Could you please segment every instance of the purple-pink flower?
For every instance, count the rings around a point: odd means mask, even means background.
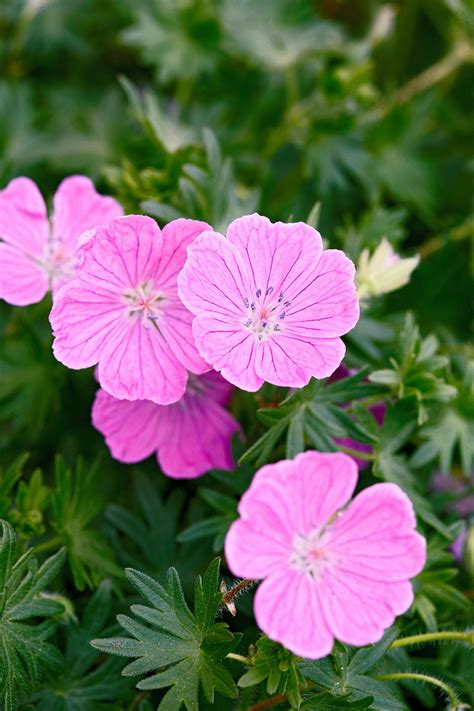
[[[92,423],[103,435],[113,457],[125,463],[133,463],[143,460],[156,451],[159,464],[164,473],[173,478],[192,478],[197,477],[214,468],[229,470],[234,468],[231,444],[232,437],[239,429],[238,421],[224,408],[230,397],[232,386],[214,371],[198,376],[190,375],[185,395],[176,403],[166,406],[158,405],[150,401],[137,401],[117,400],[101,389],[97,392],[92,411]]]
[[[62,181],[55,194],[52,220],[50,225],[45,203],[35,183],[29,179],[23,177],[12,180],[0,193],[0,297],[14,305],[28,305],[40,301],[49,290],[56,290],[74,275],[74,257],[77,240],[81,233],[98,225],[105,225],[112,219],[123,214],[122,206],[115,200],[97,193],[92,182],[84,176],[72,176]]]
[[[339,250],[323,250],[320,234],[304,223],[272,223],[265,217],[255,214],[234,220],[228,228],[227,239],[220,234],[208,232],[199,236],[188,249],[188,258],[179,278],[179,295],[194,316],[193,331],[198,349],[203,358],[232,383],[248,391],[257,391],[264,381],[283,386],[300,387],[306,385],[312,376],[322,378],[331,375],[341,362],[346,350],[340,337],[354,327],[360,315],[354,284],[354,264]]]
[[[351,645],[361,646],[378,641],[397,616],[408,610],[414,598],[410,579],[422,570],[426,557],[425,539],[414,530],[416,522],[411,501],[396,484],[378,483],[365,489],[345,508],[356,486],[358,475],[356,463],[345,454],[308,451],[291,460],[265,466],[258,471],[239,505],[240,518],[230,527],[225,544],[226,559],[233,574],[247,578],[264,579],[256,593],[254,607],[257,624],[270,638],[281,643],[295,654],[310,658],[320,658],[330,653],[335,639]]]
[[[101,387],[115,398],[131,400],[141,399],[163,404],[177,402],[185,392],[189,372],[200,373],[210,369],[197,352],[192,333],[192,315],[179,299],[177,291],[177,275],[184,263],[187,245],[204,230],[209,230],[209,225],[194,220],[178,219],[167,225],[162,231],[150,217],[133,215],[112,220],[107,226],[84,234],[77,249],[77,264],[76,277],[56,294],[50,318],[55,338],[53,348],[56,358],[70,368],[79,369],[98,364],[97,374]]]

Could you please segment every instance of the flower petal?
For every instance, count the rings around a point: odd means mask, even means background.
[[[53,343],[53,351],[56,358],[69,368],[76,369],[86,368],[98,363],[101,354],[107,341],[115,331],[120,329],[121,320],[124,310],[124,305],[117,301],[114,294],[83,283],[79,280],[75,279],[61,288],[54,298],[53,307],[50,314],[50,321],[55,339]]]
[[[170,347],[162,335],[154,326],[144,327],[139,320],[124,319],[105,341],[99,362],[98,374],[101,387],[115,397],[128,400],[149,399],[156,403],[166,405],[175,402],[181,398],[185,391],[187,379],[187,371],[176,359]]]
[[[193,332],[197,347],[201,355],[207,363],[211,363],[215,370],[219,371],[228,381],[244,390],[253,392],[259,390],[264,380],[257,375],[254,365],[257,348],[257,343],[253,335],[227,321],[227,317],[216,312],[216,316],[205,314],[195,317],[193,324]]]
[[[123,207],[112,197],[101,195],[97,192],[93,183],[89,178],[75,174],[63,180],[60,184],[54,196],[54,205],[52,231],[53,238],[59,241],[72,251],[74,251],[78,237],[85,231],[97,226],[105,226],[114,218],[123,215]]]
[[[217,233],[207,232],[198,236],[188,248],[188,255],[186,263],[178,278],[178,289],[180,298],[189,310],[196,315],[203,313],[219,314],[227,318],[229,323],[236,324],[245,316],[245,306],[244,301],[247,296],[248,288],[248,279],[242,259],[235,248],[222,236]]]
[[[46,272],[29,256],[7,243],[0,243],[0,298],[14,305],[23,306],[39,302],[43,299],[48,290],[48,281]]]
[[[426,540],[415,531],[416,520],[410,499],[397,485],[389,483],[380,483],[372,486],[361,492],[333,525],[328,533],[328,545],[338,559],[338,569],[347,569],[371,579],[384,582],[401,581],[414,577],[422,570],[426,560]]]
[[[28,255],[38,257],[43,257],[47,246],[49,235],[49,223],[45,203],[35,183],[30,179],[22,177],[11,181],[6,188],[0,191],[0,239]]]
[[[279,642],[295,654],[306,658],[315,659],[327,656],[332,650],[334,638],[326,622],[320,599],[318,588],[309,577],[293,571],[286,571],[278,574],[271,574],[259,587],[255,596],[254,609],[257,625],[273,640]]]
[[[232,436],[239,428],[237,421],[225,410],[205,394],[192,395],[187,393],[181,401],[167,408],[159,424],[159,436],[158,459],[164,473],[173,478],[192,478],[200,476],[214,468],[230,470],[234,467],[231,445]]]
[[[157,282],[163,288],[171,287],[176,290],[176,284],[177,276],[185,264],[187,253],[187,247],[195,240],[197,236],[206,231],[212,231],[212,229],[207,223],[195,220],[180,218],[169,223],[162,229],[163,239],[163,246],[161,260],[155,277]]]
[[[97,391],[92,410],[92,422],[95,428],[103,435],[113,457],[119,461],[126,463],[136,463],[149,457],[157,449],[157,439],[158,423],[164,408],[149,401],[137,401],[118,400],[101,389]]]
[[[294,293],[302,289],[311,278],[322,251],[322,241],[318,232],[304,223],[300,222],[287,224],[279,222],[273,224],[265,217],[254,214],[236,219],[228,226],[227,237],[230,243],[235,246],[242,258],[248,274],[251,275],[251,291],[252,297],[258,289],[265,293],[270,289],[276,294],[283,290],[287,299]]]
[[[192,327],[194,316],[177,297],[172,300],[167,300],[166,308],[162,317],[160,317],[158,324],[160,330],[175,356],[184,367],[193,373],[203,373],[209,370],[210,366],[206,362],[200,355],[196,346]]]

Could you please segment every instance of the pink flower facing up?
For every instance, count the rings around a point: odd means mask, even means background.
[[[339,337],[354,327],[360,315],[354,284],[354,266],[340,250],[323,250],[320,234],[304,223],[287,224],[270,222],[267,218],[255,214],[234,220],[228,228],[227,239],[216,233],[203,233],[188,249],[188,258],[179,278],[179,293],[184,303],[196,317],[193,323],[193,332],[201,356],[232,383],[245,390],[256,392],[265,381],[281,386],[302,387],[314,376],[320,378],[329,376],[341,362],[346,348]]]
[[[176,403],[166,406],[158,405],[150,401],[138,401],[117,400],[102,390],[98,390],[92,411],[92,424],[103,434],[113,457],[125,463],[136,463],[156,452],[160,466],[164,473],[173,478],[192,478],[200,476],[212,468],[231,470],[234,466],[231,448],[232,435],[240,429],[238,423],[224,408],[230,397],[232,387],[215,370],[200,376],[190,375],[185,395]]]
[[[415,531],[415,518],[411,501],[397,485],[389,483],[376,484],[364,490],[342,511],[353,493],[358,477],[357,466],[351,458],[341,453],[323,454],[309,450],[292,460],[265,466],[258,471],[239,505],[240,518],[230,527],[225,544],[225,554],[232,573],[247,578],[264,579],[255,595],[255,613],[257,624],[272,639],[281,643],[297,655],[316,659],[330,654],[335,638],[345,643],[360,646],[378,641],[397,616],[405,612],[413,602],[413,590],[409,579],[422,571],[426,556],[425,539]]]
[[[77,276],[59,291],[55,297],[50,319],[55,337],[53,348],[56,358],[70,368],[79,369],[98,364],[97,376],[103,389],[116,398],[129,400],[142,399],[166,405],[179,400],[185,392],[188,372],[201,373],[210,369],[197,352],[192,333],[192,315],[184,306],[177,295],[177,275],[184,263],[187,245],[201,232],[210,228],[207,224],[192,220],[180,219],[170,223],[162,231],[150,217],[132,215],[112,220],[107,227],[97,229],[83,235],[77,250]]]
[[[42,300],[48,290],[56,290],[74,275],[74,257],[77,239],[81,233],[97,225],[105,225],[112,219],[123,214],[122,206],[112,198],[103,196],[97,193],[92,182],[84,176],[72,176],[62,181],[54,197],[54,207],[51,227],[44,201],[35,183],[24,177],[12,180],[6,188],[0,192],[0,297],[14,305],[29,305]]]

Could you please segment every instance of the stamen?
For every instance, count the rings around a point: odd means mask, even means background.
[[[267,297],[269,294],[270,296],[273,291],[274,290],[272,286],[271,286],[267,288],[266,293]]]
[[[258,298],[260,297],[262,292],[261,289],[257,289],[256,293],[256,297]]]

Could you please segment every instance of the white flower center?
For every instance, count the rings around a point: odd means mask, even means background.
[[[315,580],[319,580],[325,568],[331,565],[334,561],[334,555],[329,551],[327,538],[325,530],[318,529],[305,536],[298,534],[294,537],[292,551],[290,557],[290,565],[299,571],[310,576]]]
[[[246,313],[243,321],[243,325],[245,329],[253,333],[258,340],[261,341],[282,330],[288,307],[291,306],[291,301],[287,300],[283,292],[274,293],[274,289],[271,285],[264,293],[259,287],[250,298],[244,298],[244,305],[246,309]]]
[[[127,314],[130,318],[137,316],[141,318],[142,325],[146,327],[151,323],[158,321],[164,312],[163,307],[164,295],[154,289],[156,288],[150,282],[143,282],[134,289],[131,289],[123,293],[123,297],[126,304]]]

